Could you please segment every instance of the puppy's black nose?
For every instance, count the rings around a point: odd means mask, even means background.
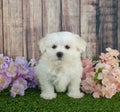
[[[63,52],[57,52],[57,54],[56,54],[58,58],[62,58],[63,56]]]

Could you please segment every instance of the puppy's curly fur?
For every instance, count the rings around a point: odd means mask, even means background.
[[[74,98],[81,98],[84,94],[80,92],[80,85],[82,73],[83,67],[82,69],[81,59],[80,57],[81,53],[85,51],[86,47],[86,42],[81,38],[77,35],[69,32],[55,32],[57,33],[52,33],[41,39],[39,43],[39,48],[42,54],[40,58],[39,63],[36,67],[35,69],[36,75],[39,81],[41,90],[41,94],[40,96],[45,99],[51,99],[56,98],[57,94],[56,96],[55,90],[58,92],[64,92],[67,90],[68,90],[67,95]]]

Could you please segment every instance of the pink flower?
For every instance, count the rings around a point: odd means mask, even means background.
[[[109,84],[105,87],[102,88],[103,95],[107,98],[112,98],[112,96],[116,94],[117,90],[117,87],[114,83],[110,84],[112,83]]]
[[[118,66],[119,66],[120,59],[119,61],[118,57],[119,53],[117,50],[110,49],[112,48],[108,48],[105,50],[109,51],[105,54],[106,53],[101,53],[101,55],[99,57],[102,63],[103,62],[105,63],[108,64],[113,67]]]
[[[84,65],[84,70],[83,74],[84,78],[82,78],[82,82],[81,83],[82,87],[81,87],[84,92],[88,93],[92,93],[94,98],[98,98],[103,97],[110,98],[118,92],[120,92],[120,66],[119,68],[120,61],[118,57],[119,56],[119,52],[116,50],[109,48],[106,49],[107,53],[101,53],[100,57],[99,55],[99,59],[100,60],[96,61],[96,65],[93,68],[94,72],[90,71],[89,67],[86,60],[85,61],[83,65]],[[90,64],[93,65],[95,64]],[[90,74],[91,73],[93,74]]]
[[[89,73],[94,71],[94,70],[92,61],[89,59],[84,59],[83,61],[82,59],[83,69],[83,74],[82,79],[85,79],[88,72]]]
[[[119,65],[119,60],[114,58],[110,58],[110,59],[106,61],[106,64],[108,64],[112,66],[113,67],[118,67]]]
[[[97,91],[93,93],[93,97],[96,98],[100,98],[100,95],[99,91]]]
[[[103,75],[105,74],[102,73],[98,73],[98,77],[96,77],[100,80],[102,80],[103,79]]]
[[[108,48],[106,48],[106,51],[108,51],[108,54],[113,57],[117,57],[119,55],[119,51],[114,49]]]
[[[101,53],[101,55],[99,57],[102,62],[106,62],[108,60],[109,56],[108,54]]]
[[[94,72],[91,72],[86,74],[86,79],[82,79],[81,84],[81,89],[87,93],[93,93],[94,91],[94,87],[96,84],[97,83],[93,80]]]
[[[100,85],[100,84],[96,82],[96,85],[94,87],[93,97],[96,98],[100,98],[102,95],[103,97],[102,92],[102,85]]]
[[[112,67],[108,64],[99,62],[100,63],[96,64],[95,69],[97,72],[99,68],[101,68],[103,72],[105,69],[105,72],[109,72],[111,68]]]
[[[110,76],[114,78],[113,79],[118,81],[120,84],[120,67],[115,67],[117,68],[112,69],[111,74],[113,76]]]
[[[88,65],[92,65],[93,64],[91,60],[89,59],[83,59],[82,61],[83,67],[86,67]]]

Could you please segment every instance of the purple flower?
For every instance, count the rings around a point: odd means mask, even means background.
[[[28,63],[26,59],[24,58],[26,57],[18,56],[17,58],[16,56],[15,63],[18,69],[18,74],[20,75],[24,75],[28,73],[29,72],[28,67]]]
[[[21,96],[25,95],[24,94],[24,92],[27,88],[27,81],[20,77],[16,80],[15,80],[13,84],[12,83],[11,94],[12,97],[16,97],[17,94]]]
[[[17,56],[15,60],[15,63],[19,65],[23,65],[28,66],[28,63],[26,59],[24,58],[26,57],[18,56]]]
[[[24,75],[28,73],[29,71],[27,67],[23,65],[18,65],[18,74],[23,76]]]
[[[24,79],[26,79],[28,84],[28,88],[34,88],[38,85],[38,81],[36,77],[35,78],[35,74],[34,67],[30,67],[28,68],[29,72],[29,73],[23,76]]]
[[[3,58],[4,62],[8,63],[8,64],[13,61],[13,59],[7,56],[4,56]]]
[[[28,85],[27,83],[28,87],[29,88],[34,88],[38,85],[38,81],[37,78],[34,77],[32,80],[27,79]]]
[[[0,66],[1,69],[7,69],[9,65],[5,62],[3,62]]]
[[[20,86],[23,86],[25,90],[26,88],[27,90],[27,81],[21,77],[18,78],[18,79],[14,81],[13,85],[16,84]]]
[[[34,68],[33,67],[29,67],[28,69],[28,73],[23,76],[25,78],[23,79],[28,79],[32,80],[34,76]]]
[[[38,81],[36,77],[35,76],[34,66],[38,63],[36,61],[33,57],[29,62],[25,59],[25,57],[20,56],[16,57],[15,61],[11,58],[7,56],[4,56],[0,54],[0,91],[7,88],[11,83],[12,88],[11,86],[11,96],[14,97],[17,95],[19,95],[23,96],[26,89],[29,88],[35,88],[37,84],[38,86]]]
[[[7,68],[6,75],[9,77],[15,77],[17,73],[17,67],[13,64],[11,64],[8,69]]]
[[[4,74],[0,74],[0,91],[7,88],[11,82],[11,78],[8,77]]]
[[[12,85],[11,91],[9,92],[11,92],[11,96],[14,97],[16,97],[17,94],[21,96],[24,96],[24,91],[25,91],[23,87],[21,86],[15,85],[15,83],[13,87]]]

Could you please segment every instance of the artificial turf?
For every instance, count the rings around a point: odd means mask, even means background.
[[[58,93],[58,95],[56,99],[52,100],[46,100],[42,99],[39,97],[40,91],[37,89],[30,89],[26,90],[25,96],[18,96],[15,98],[10,97],[10,95],[9,90],[5,90],[1,92],[0,93],[0,112],[120,112],[120,93],[118,93],[111,98],[113,99],[109,99],[103,98],[95,99],[90,95],[86,94],[83,98],[79,99],[74,99],[69,97],[64,93]]]

